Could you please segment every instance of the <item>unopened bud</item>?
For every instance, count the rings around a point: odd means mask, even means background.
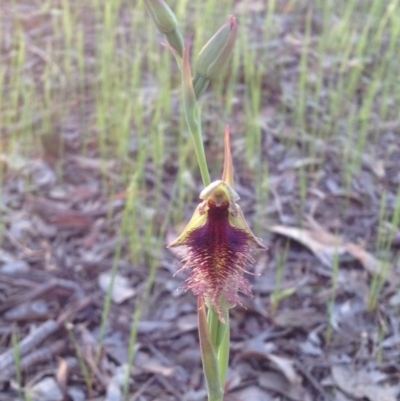
[[[147,9],[155,24],[158,30],[165,35],[169,45],[173,47],[182,58],[183,52],[183,39],[178,27],[178,23],[175,15],[166,3],[162,0],[145,0],[145,4]]]
[[[227,22],[223,25],[207,43],[200,52],[198,57],[195,70],[196,73],[195,82],[196,87],[196,81],[200,80],[199,76],[208,79],[213,79],[224,69],[229,62],[237,35],[237,23],[235,18],[232,15]]]

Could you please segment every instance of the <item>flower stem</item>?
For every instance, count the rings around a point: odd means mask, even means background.
[[[230,341],[230,333],[229,316],[229,312],[227,312],[226,317],[226,321],[225,325],[224,335],[218,349],[218,354],[217,356],[219,364],[220,382],[223,389],[224,389],[226,380],[226,376],[228,368],[229,361]]]
[[[186,119],[188,126],[194,142],[197,157],[202,178],[204,186],[208,186],[211,182],[204,150],[203,138],[201,128],[201,110],[195,94],[189,60],[189,51],[191,44],[191,36],[186,42],[183,55],[182,72],[183,102]]]
[[[216,351],[210,335],[205,309],[205,304],[203,299],[200,295],[198,298],[198,310],[199,332],[200,346],[204,373],[207,385],[208,395],[208,401],[222,401],[224,392],[220,381],[219,362],[217,359]]]
[[[200,123],[198,122],[195,130],[191,129],[191,133],[194,141],[196,154],[202,178],[203,183],[205,187],[209,185],[211,181],[208,168],[204,150],[203,140]]]
[[[221,322],[218,314],[214,307],[210,307],[208,310],[207,320],[212,342],[218,359],[220,380],[222,388],[224,387],[226,379],[226,375],[228,366],[229,358],[230,335],[229,320],[229,312],[230,311],[226,310],[224,318],[225,320],[225,324]]]

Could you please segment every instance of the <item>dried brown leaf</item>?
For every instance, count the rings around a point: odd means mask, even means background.
[[[308,224],[309,228],[305,229],[296,227],[291,227],[279,225],[272,226],[270,230],[275,233],[282,235],[295,240],[310,249],[319,260],[327,267],[332,267],[335,255],[340,256],[347,253],[357,259],[370,274],[382,274],[383,270],[383,262],[379,260],[359,245],[345,241],[342,237],[333,235],[313,220],[309,219]]]
[[[299,384],[295,385],[291,383],[281,374],[273,371],[263,372],[258,375],[258,382],[261,387],[265,389],[273,391],[283,395],[295,401],[304,401],[306,396],[306,392],[304,388]]]
[[[380,401],[396,401],[396,396],[399,391],[399,386],[394,387],[387,384],[381,383],[386,379],[386,375],[375,369],[370,369],[367,367],[356,368],[355,366],[341,365],[334,365],[331,370],[333,378],[340,389],[349,395],[358,399],[367,399],[371,401],[379,400]]]
[[[144,371],[152,373],[159,374],[166,377],[172,377],[175,372],[175,368],[165,366],[160,363],[157,359],[152,357],[148,354],[143,352],[138,352],[135,361],[135,365]]]
[[[55,379],[51,377],[45,377],[40,381],[33,386],[29,391],[30,396],[32,400],[37,401],[63,401],[63,395]]]
[[[127,300],[135,295],[135,290],[132,288],[128,279],[122,276],[117,273],[114,278],[112,293],[112,299],[115,303],[120,304]],[[103,292],[107,293],[111,284],[112,280],[112,272],[105,272],[100,274],[98,278],[99,287],[101,288]]]
[[[382,272],[383,262],[375,258],[375,257],[360,246],[352,243],[345,244],[345,250],[361,263],[368,272],[372,274],[381,274]]]
[[[249,401],[247,400],[256,401],[273,401],[274,399],[271,394],[260,388],[256,386],[252,386],[233,392],[227,396],[227,401]]]
[[[275,225],[270,228],[270,231],[293,239],[310,249],[321,262],[327,267],[331,267],[334,259],[335,255],[341,255],[345,253],[345,248],[340,237],[334,235],[321,228],[305,229],[295,227],[291,227],[279,225]]]
[[[56,380],[59,387],[63,395],[64,399],[64,400],[68,399],[68,389],[67,385],[68,373],[68,365],[64,359],[60,357],[57,358],[59,363],[56,374]]]
[[[296,386],[301,385],[302,379],[297,373],[294,367],[294,361],[288,358],[279,356],[278,355],[268,354],[267,356],[269,360],[273,362],[276,367],[283,373],[285,377],[291,384]]]

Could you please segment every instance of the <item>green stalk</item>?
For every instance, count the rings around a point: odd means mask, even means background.
[[[196,154],[204,186],[208,186],[211,182],[204,150],[203,139],[201,130],[200,107],[197,101],[193,86],[192,77],[189,61],[189,50],[191,42],[191,38],[189,38],[185,46],[183,58],[182,77],[183,93],[184,109],[187,123],[194,142]]]
[[[198,122],[196,130],[191,130],[195,146],[196,155],[198,160],[200,170],[204,187],[208,186],[211,182],[204,150],[203,143],[201,128]]]
[[[219,346],[217,355],[219,364],[220,383],[223,389],[225,388],[226,377],[229,363],[230,339],[229,311],[226,311],[225,324],[219,323],[218,333],[222,333],[224,334],[221,339]],[[221,326],[223,326],[223,330],[221,330]]]
[[[208,309],[207,319],[208,325],[210,332],[212,342],[217,355],[219,366],[219,371],[221,386],[224,387],[225,383],[229,360],[230,331],[229,328],[229,310],[226,310],[224,318],[226,323],[225,324],[220,321],[219,316],[217,312],[213,306]]]
[[[215,333],[209,328],[209,324],[207,321],[205,310],[205,304],[203,299],[200,295],[198,298],[198,310],[199,332],[200,347],[204,374],[206,379],[208,394],[208,401],[222,401],[224,393],[220,378],[220,368],[219,370],[220,363],[217,359],[216,350],[212,337]],[[211,307],[208,312],[214,309]]]

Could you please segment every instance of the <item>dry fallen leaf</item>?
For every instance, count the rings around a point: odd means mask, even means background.
[[[243,358],[265,358],[272,362],[272,365],[281,372],[283,376],[279,373],[274,371],[267,372],[260,374],[259,380],[262,387],[284,394],[295,400],[303,400],[303,398],[296,398],[295,394],[300,395],[304,393],[303,389],[301,376],[297,373],[294,367],[294,361],[286,357],[279,356],[271,352],[275,350],[274,344],[270,342],[265,342],[265,338],[269,332],[265,332],[254,338],[249,340],[244,343],[240,357]],[[276,376],[280,377],[275,381]],[[252,399],[250,396],[246,399]]]
[[[64,358],[59,357],[57,358],[59,363],[56,374],[56,377],[57,383],[63,395],[64,399],[68,399],[68,387],[67,383],[68,375],[68,367],[67,363]]]
[[[127,365],[124,365],[117,367],[112,378],[109,380],[106,391],[105,401],[121,401],[123,394],[123,387],[127,372]]]
[[[288,358],[283,357],[271,354],[268,354],[267,356],[269,360],[273,362],[276,367],[282,372],[287,380],[293,385],[301,385],[302,380],[300,376],[299,376],[294,368],[294,361]]]
[[[346,251],[350,254],[362,264],[366,270],[372,274],[381,274],[383,266],[383,262],[377,259],[360,246],[352,243],[345,244]]]
[[[291,384],[282,374],[272,371],[267,372],[263,372],[258,375],[258,382],[261,388],[273,391],[283,395],[294,401],[305,401],[306,393],[304,388],[300,384],[296,385]]]
[[[135,357],[135,366],[140,367],[141,370],[144,371],[156,374],[159,374],[166,377],[173,377],[176,372],[174,368],[165,366],[160,363],[157,359],[152,357],[148,354],[144,352],[139,351]]]
[[[396,401],[396,396],[400,390],[399,386],[393,387],[382,383],[386,378],[385,374],[374,369],[370,369],[367,367],[362,367],[358,368],[354,366],[346,365],[334,365],[331,370],[333,378],[337,385],[342,391],[351,396],[358,399],[367,399],[371,401]]]
[[[380,274],[383,270],[383,262],[379,260],[359,245],[345,241],[341,236],[334,235],[326,230],[315,221],[310,218],[307,223],[308,228],[302,228],[277,225],[270,227],[270,231],[291,238],[309,248],[320,261],[327,267],[332,267],[334,261],[335,255],[340,256],[347,253],[357,259],[370,274]]]
[[[62,206],[55,202],[42,198],[30,197],[29,200],[30,205],[33,212],[41,217],[44,221],[61,229],[87,229],[91,227],[93,223],[92,219],[85,213],[75,210],[71,210],[67,204]]]
[[[46,377],[34,385],[29,391],[30,396],[33,401],[63,401],[63,395],[54,378],[50,377]]]
[[[115,275],[115,276],[112,294],[112,299],[115,303],[120,304],[135,295],[135,290],[131,287],[128,279],[118,274]],[[101,289],[106,293],[109,289],[112,279],[112,272],[105,272],[100,274],[98,278],[98,282]]]
[[[234,401],[273,401],[275,398],[270,394],[261,388],[255,386],[251,386],[241,390],[233,392],[228,395],[227,401],[231,400]]]
[[[381,179],[385,178],[385,167],[384,162],[385,161],[376,159],[367,154],[364,154],[362,158],[363,160],[364,165],[368,168],[374,173],[377,178]]]
[[[275,225],[270,228],[270,231],[293,239],[310,249],[321,262],[327,267],[331,267],[333,263],[335,255],[339,256],[345,254],[345,247],[343,246],[341,238],[321,229],[318,230],[314,229],[304,229],[295,227],[291,227],[279,225]]]

